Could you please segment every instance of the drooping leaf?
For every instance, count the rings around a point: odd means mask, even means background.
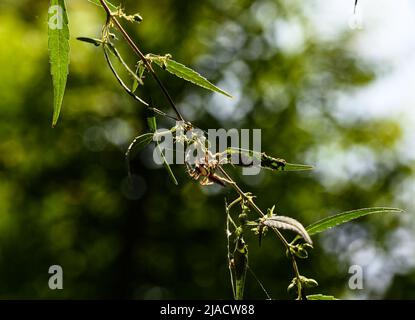
[[[162,57],[159,59],[153,57],[153,61],[162,68],[173,74],[178,77],[211,91],[217,92],[222,94],[228,97],[233,98],[230,94],[214,85],[205,78],[195,71],[189,68],[184,65],[169,58]]]
[[[137,75],[137,76],[141,81],[141,83],[138,82],[136,78],[133,79],[133,83],[131,91],[134,92],[136,91],[139,85],[143,83],[143,78],[144,72],[146,69],[143,63],[140,61],[137,66],[135,74]]]
[[[378,207],[372,208],[366,208],[349,211],[345,212],[325,218],[314,223],[308,226],[306,229],[309,235],[313,235],[319,233],[336,226],[350,221],[366,215],[377,213],[400,213],[404,211],[396,208]]]
[[[315,294],[313,295],[307,295],[307,299],[310,300],[339,300],[333,296],[326,295],[320,294]]]
[[[103,44],[102,40],[94,38],[82,37],[77,37],[76,39],[83,42],[94,44],[95,46],[99,46]]]
[[[69,31],[69,23],[66,8],[65,0],[51,0],[48,14],[48,34],[49,38],[48,42],[51,70],[54,92],[54,108],[52,126],[56,125],[59,118],[66,86],[69,69],[69,64],[70,60],[69,56],[70,52],[69,40],[70,36]]]
[[[170,166],[167,161],[163,152],[159,144],[158,140],[156,140],[156,147],[158,151],[158,153],[161,158],[164,167],[168,173],[172,181],[175,185],[178,185],[178,182],[172,171]],[[156,132],[157,128],[156,118],[154,112],[148,110],[147,115],[147,123],[151,131],[154,133]]]
[[[116,10],[117,8],[118,7],[112,4],[112,3],[107,0],[106,1],[106,2],[109,8],[113,10]],[[88,0],[89,2],[98,6],[101,6],[101,4],[99,0]]]
[[[140,150],[149,144],[153,141],[153,133],[146,133],[144,134],[139,136],[134,139],[128,148],[126,155],[128,157],[130,156],[133,151],[138,151]]]
[[[147,113],[147,124],[151,132],[155,133],[157,129],[157,126],[156,117],[154,113],[155,112],[149,111]]]
[[[312,245],[312,241],[309,235],[306,230],[301,223],[294,219],[289,217],[277,215],[273,215],[269,217],[266,217],[261,223],[266,226],[269,227],[276,229],[280,229],[293,231],[300,235],[305,241],[311,245]]]

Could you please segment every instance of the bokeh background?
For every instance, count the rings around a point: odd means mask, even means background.
[[[266,171],[255,177],[242,177],[237,169],[231,172],[244,189],[256,193],[259,206],[264,209],[276,204],[278,213],[294,217],[306,225],[331,214],[362,207],[379,206],[401,207],[407,211],[401,215],[377,215],[338,227],[315,238],[315,247],[308,260],[299,262],[304,275],[317,279],[320,285],[312,293],[325,293],[348,299],[415,298],[414,174],[415,154],[415,36],[415,3],[410,0],[359,0],[359,29],[349,28],[354,0],[277,0],[129,1],[122,1],[128,13],[141,12],[145,22],[127,27],[145,52],[172,54],[175,59],[191,66],[234,95],[233,100],[192,86],[163,73],[159,73],[185,116],[203,128],[261,128],[263,151],[292,162],[316,165],[313,173],[274,173]],[[47,1],[23,0],[0,0],[0,298],[132,298],[136,299],[199,298],[228,299],[232,297],[226,259],[224,198],[232,199],[236,196],[231,190],[217,187],[202,187],[187,177],[182,167],[172,166],[180,184],[175,188],[164,171],[153,164],[151,147],[143,151],[133,160],[134,184],[128,184],[124,158],[126,147],[133,138],[146,130],[143,109],[123,92],[106,66],[101,49],[73,40],[78,36],[98,37],[105,17],[101,9],[85,0],[68,0],[72,39],[70,75],[61,120],[56,128],[51,128],[52,92],[47,49]],[[285,291],[292,277],[290,265],[279,242],[269,235],[260,248],[254,236],[247,236],[251,267],[274,299],[294,298]],[[64,289],[52,291],[48,288],[49,265],[62,265],[64,273]],[[354,263],[364,268],[364,290],[349,290],[349,268]],[[159,105],[166,105],[155,84],[147,78],[146,89],[139,89],[139,94]],[[256,281],[248,274],[245,297],[253,299],[265,298]],[[120,45],[130,64],[136,58]],[[161,126],[168,127],[171,123],[160,118]]]

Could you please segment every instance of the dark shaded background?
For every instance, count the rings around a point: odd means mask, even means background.
[[[127,184],[124,154],[130,140],[146,130],[143,108],[132,101],[121,89],[106,66],[101,50],[73,39],[78,36],[98,37],[105,17],[101,9],[83,0],[68,0],[72,39],[70,75],[61,119],[56,129],[51,129],[52,92],[47,53],[47,1],[5,1],[0,4],[0,226],[0,298],[206,298],[223,299],[232,298],[226,258],[224,198],[234,199],[232,190],[215,187],[201,187],[187,177],[182,167],[172,166],[180,184],[177,188],[171,183],[165,171],[153,166],[150,147],[139,154],[133,162],[134,185]],[[159,0],[155,1],[123,1],[128,12],[140,12],[144,18],[143,24],[130,26],[129,30],[145,52],[170,53],[176,60],[186,63],[235,95],[232,101],[159,72],[186,117],[202,128],[262,128],[262,150],[295,163],[306,163],[325,156],[332,167],[345,150],[359,157],[350,156],[351,165],[363,168],[363,174],[351,174],[341,181],[322,175],[324,167],[313,173],[263,173],[256,177],[242,177],[237,169],[232,171],[244,190],[254,192],[261,209],[277,205],[278,213],[294,217],[306,225],[334,213],[368,206],[398,206],[407,209],[408,204],[399,200],[396,186],[413,174],[413,164],[401,160],[394,147],[401,137],[401,125],[392,118],[374,121],[338,119],[332,113],[337,92],[352,93],[376,80],[378,66],[357,56],[349,47],[354,34],[346,28],[340,38],[322,41],[304,11],[302,1],[252,0],[221,0],[187,1]],[[362,219],[315,238],[315,247],[309,260],[299,262],[303,274],[318,280],[321,285],[312,292],[331,294],[341,298],[414,298],[413,286],[415,282],[412,215],[409,209],[404,218],[383,215]],[[280,243],[272,237],[267,237],[260,248],[255,238],[249,235],[250,264],[273,298],[293,298],[285,291],[292,277],[290,266]],[[285,46],[272,26],[284,21],[295,24],[304,34],[304,42],[296,47]],[[353,291],[347,287],[351,264],[361,264],[365,271],[365,290]],[[48,287],[48,267],[54,264],[62,265],[64,272],[64,290],[51,291]],[[167,105],[153,82],[149,78],[144,89],[139,89],[140,96],[151,97],[159,105]],[[248,275],[246,298],[265,298],[255,280]],[[376,159],[374,168],[366,168],[362,149]],[[136,58],[120,44],[130,63]],[[171,122],[160,119],[161,125],[167,127]]]

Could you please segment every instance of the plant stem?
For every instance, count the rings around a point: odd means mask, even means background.
[[[157,83],[179,119],[184,122],[185,121],[167,90],[144,55],[138,47],[112,13],[105,0],[100,0],[100,2],[107,14],[107,21],[112,21],[121,34],[132,49],[138,56]],[[239,194],[242,199],[246,200],[250,207],[262,217],[266,216],[259,207],[254,202],[251,197],[246,195],[242,190],[223,168],[220,164],[218,168],[224,176],[229,182],[228,184]],[[305,299],[302,288],[300,279],[300,275],[294,254],[290,251],[290,245],[280,231],[276,229],[272,229],[288,251],[291,257],[293,269],[298,282],[298,299]]]
[[[280,231],[276,229],[272,229],[284,245],[290,255],[295,276],[297,278],[298,286],[298,299],[306,299],[305,294],[304,296],[301,284],[301,280],[299,271],[297,263],[294,255],[290,249],[290,245],[283,235],[282,235]],[[230,186],[234,188],[237,193],[244,199],[246,200],[250,207],[256,211],[263,218],[265,215],[259,207],[253,202],[252,197],[247,196],[230,176],[223,168],[222,166],[219,166],[219,169],[221,172],[230,183]]]
[[[118,21],[113,15],[105,0],[100,0],[101,4],[105,10],[109,19],[113,22],[116,27],[120,32],[126,41],[132,49],[138,56],[157,83],[176,114],[178,118],[182,121],[184,121],[184,118],[178,110],[173,100],[165,87],[144,55],[122,26]]]

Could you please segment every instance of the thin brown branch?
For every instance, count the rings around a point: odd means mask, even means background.
[[[122,26],[116,18],[112,13],[105,0],[100,0],[100,2],[107,14],[107,18],[111,20],[122,35],[126,41],[132,49],[138,56],[159,86],[166,98],[176,114],[181,121],[185,121],[183,117],[177,108],[173,100],[165,87],[144,55]]]

